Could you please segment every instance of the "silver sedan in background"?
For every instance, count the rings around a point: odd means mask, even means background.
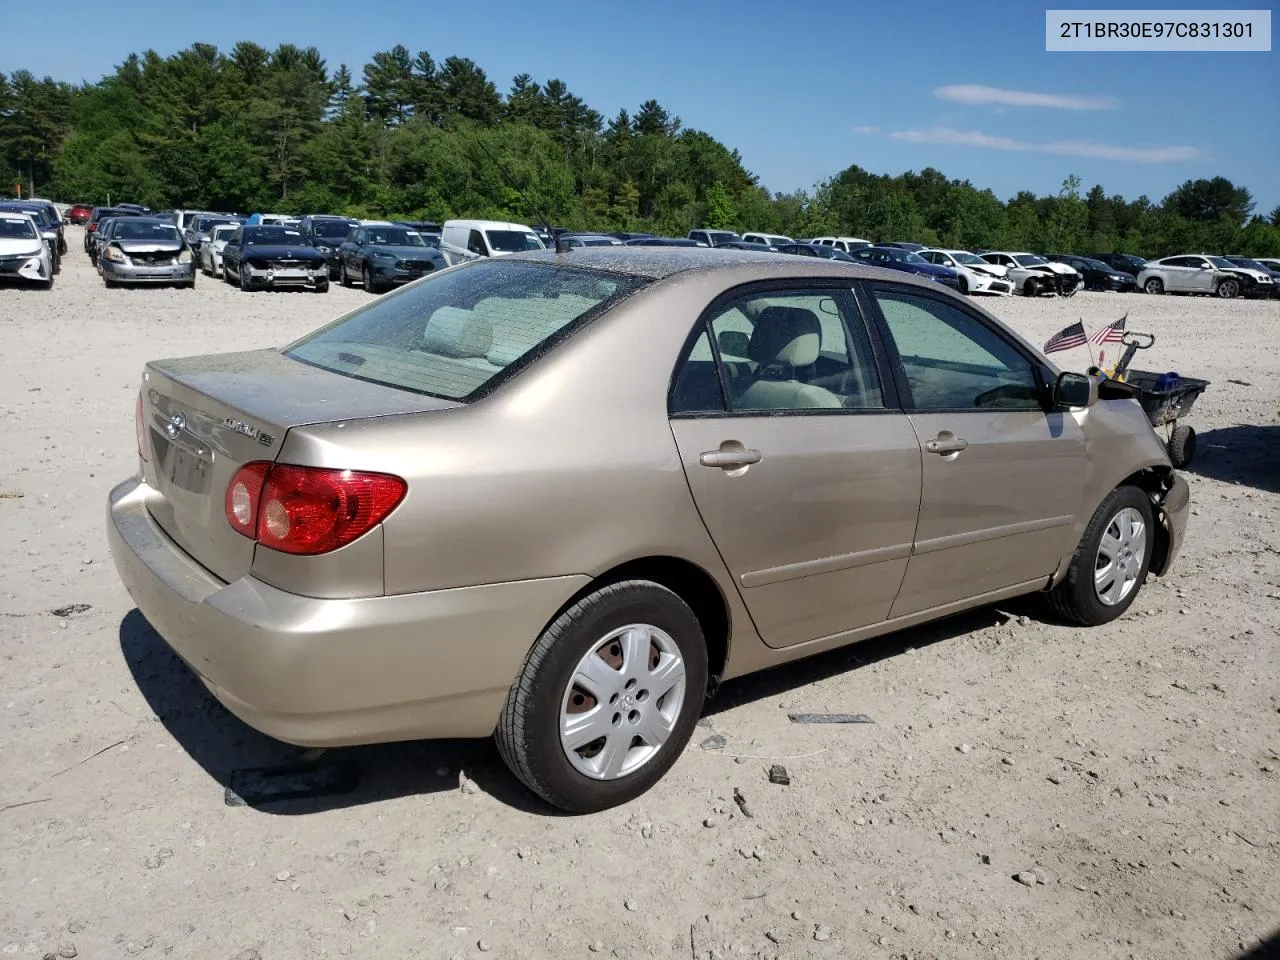
[[[221,278],[223,273],[222,258],[222,252],[228,240],[238,227],[239,223],[225,223],[214,226],[208,238],[201,247],[199,256],[200,268],[205,274],[215,278]]]

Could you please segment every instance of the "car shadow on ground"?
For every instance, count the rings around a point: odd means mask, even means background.
[[[507,805],[534,815],[557,816],[562,813],[541,801],[510,775],[490,739],[424,741],[344,748],[327,752],[312,762],[297,748],[255,731],[220,705],[136,608],[126,615],[119,626],[119,644],[128,668],[152,711],[172,736],[220,788],[228,805],[243,805],[276,815],[298,815],[358,806],[395,798],[463,789],[460,770],[482,790]],[[722,684],[703,710],[706,717],[803,687],[916,649],[1004,622],[1007,617],[994,607],[985,607],[942,620],[818,655]],[[293,773],[316,773],[311,785],[328,783],[333,790],[301,791],[309,795],[281,798],[278,792],[254,790],[252,785],[261,781],[254,772],[283,766]],[[1039,607],[1030,597],[1000,604],[1007,615],[1034,614]],[[876,714],[875,702],[841,705],[840,711]]]
[[[1269,492],[1280,492],[1280,425],[1256,425],[1241,424],[1197,434],[1196,456],[1185,470],[1201,476],[1227,482],[1245,485]]]
[[[1280,960],[1280,929],[1276,929],[1267,939],[1261,941],[1252,948],[1238,956],[1233,960]]]

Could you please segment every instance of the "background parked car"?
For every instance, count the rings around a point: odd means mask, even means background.
[[[1280,272],[1258,260],[1239,256],[1228,256],[1224,258],[1237,267],[1249,272],[1257,284],[1257,295],[1262,296],[1275,296],[1277,292],[1277,283],[1280,283]],[[1268,281],[1270,277],[1270,290],[1267,289]]]
[[[819,244],[826,246],[832,246],[845,252],[852,253],[856,250],[873,246],[872,242],[861,238],[845,236],[824,236],[798,242],[803,242]]]
[[[310,240],[315,247],[325,256],[329,266],[331,280],[340,278],[339,270],[338,249],[359,221],[355,219],[333,215],[313,215],[302,218],[298,226],[299,232]]]
[[[855,250],[850,254],[858,263],[922,276],[941,283],[954,289],[959,289],[959,276],[955,270],[932,263],[915,253],[900,248],[872,246]]]
[[[41,206],[47,213],[47,222],[56,226],[58,238],[58,251],[59,257],[64,256],[68,249],[65,237],[65,224],[66,220],[59,208],[53,201],[44,198],[30,197],[23,202]]]
[[[239,227],[239,223],[224,223],[215,226],[211,232],[208,240],[202,245],[199,260],[202,271],[214,278],[221,278],[223,273],[222,256],[226,243]]]
[[[624,244],[630,246],[652,246],[697,247],[705,247],[706,245],[687,237],[664,237],[649,235],[626,240]]]
[[[615,237],[596,233],[573,233],[565,232],[555,238],[556,244],[565,243],[571,247],[578,248],[591,246],[598,247],[622,246],[623,242]]]
[[[1210,295],[1225,299],[1233,298],[1257,288],[1261,283],[1256,272],[1239,267],[1224,258],[1204,255],[1179,255],[1148,261],[1138,276],[1138,283],[1148,294],[1175,293],[1192,293]],[[1274,287],[1268,275],[1266,282],[1268,292]]]
[[[78,225],[82,225],[88,221],[93,209],[91,205],[83,204],[75,204],[70,207],[67,214],[67,218],[73,224]]]
[[[781,244],[790,244],[795,242],[794,239],[783,235],[778,235],[755,232],[750,232],[742,234],[742,240],[746,242],[761,244],[772,247],[777,247]]]
[[[99,249],[98,262],[104,284],[110,288],[118,285],[157,284],[174,285],[193,290],[195,283],[195,264],[192,252],[174,224],[167,219],[148,217],[116,218],[112,221],[109,241]]]
[[[435,270],[443,269],[449,265],[440,250],[427,242],[418,231],[383,221],[366,221],[352,229],[347,238],[338,248],[339,280],[345,287],[359,281],[366,291],[374,293],[413,281]]]
[[[913,242],[900,242],[894,241],[892,242],[881,242],[875,245],[882,247],[897,248],[919,253],[922,250],[927,249],[926,245]]]
[[[1280,284],[1280,258],[1273,258],[1265,257],[1263,258],[1255,258],[1258,263],[1263,266],[1271,272],[1275,280]]]
[[[626,243],[633,240],[653,238],[657,235],[649,232],[638,232],[619,231],[608,234]]]
[[[203,214],[193,218],[189,218],[187,228],[182,233],[187,244],[198,259],[202,246],[215,226],[228,223],[239,224],[239,218],[223,214]]]
[[[717,249],[733,249],[762,252],[777,252],[776,248],[767,244],[742,240],[724,242],[717,244]]]
[[[1008,280],[1005,268],[991,264],[971,252],[960,250],[936,249],[922,249],[917,255],[933,264],[950,268],[956,272],[958,279],[957,290],[964,295],[977,294],[1010,295],[1013,291],[1013,283]]]
[[[1083,279],[1084,289],[1098,291],[1133,292],[1137,288],[1136,279],[1133,275],[1113,269],[1103,262],[1090,258],[1069,254],[1049,254],[1048,259],[1053,262],[1066,264],[1079,273]]]
[[[779,252],[794,255],[814,257],[845,262],[855,262],[854,258],[844,251],[833,246],[810,243],[792,242],[775,245],[775,249]]]
[[[442,241],[467,250],[473,254],[487,257],[548,248],[543,240],[527,225],[512,222],[483,220],[459,220],[447,220],[442,227]]]
[[[711,248],[722,244],[742,240],[741,236],[731,231],[708,229],[695,229],[688,232],[687,237]]]
[[[62,220],[51,217],[50,208],[43,204],[20,201],[9,201],[0,204],[0,210],[23,213],[31,217],[49,248],[52,261],[53,271],[56,275],[61,269],[61,259],[65,244],[62,238]]]
[[[93,237],[100,223],[104,219],[117,216],[138,216],[138,212],[118,207],[101,206],[93,208],[87,222],[83,242],[85,252],[90,254]]]
[[[1138,274],[1147,262],[1146,258],[1134,254],[1114,253],[1107,254],[1084,254],[1085,257],[1099,261],[1117,271],[1129,274],[1136,280]]]
[[[324,256],[296,229],[275,225],[240,225],[229,238],[223,249],[223,280],[229,283],[238,282],[242,291],[283,287],[305,288],[324,293],[329,287],[328,263]]]
[[[29,215],[20,211],[8,211],[0,209],[0,280],[14,280],[37,284],[50,290],[54,283],[52,254],[34,219]]]
[[[1015,290],[1026,296],[1038,296],[1045,293],[1055,293],[1064,291],[1064,277],[1070,275],[1080,279],[1072,268],[1060,264],[1056,265],[1039,255],[1026,252],[984,251],[978,253],[984,261],[1006,268],[1008,277]],[[1076,292],[1073,284],[1070,292]]]

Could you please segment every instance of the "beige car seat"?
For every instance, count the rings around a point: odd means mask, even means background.
[[[748,356],[756,365],[750,384],[742,393],[736,405],[740,409],[752,410],[838,408],[843,405],[839,397],[829,390],[796,380],[797,369],[812,366],[819,357],[821,345],[821,325],[816,315],[809,310],[797,307],[769,306],[761,312],[751,335]]]

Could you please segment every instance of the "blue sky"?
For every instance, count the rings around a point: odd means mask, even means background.
[[[455,53],[477,61],[505,94],[513,75],[526,71],[539,80],[558,77],[606,117],[654,97],[688,126],[704,130],[740,151],[746,165],[773,191],[806,188],[853,163],[882,174],[932,166],[1008,198],[1021,188],[1053,193],[1071,172],[1114,193],[1158,199],[1185,179],[1222,175],[1251,189],[1263,214],[1280,203],[1280,53],[1049,53],[1044,50],[1044,7],[1015,2],[782,4],[757,0],[693,0],[561,5],[543,0],[429,4],[420,0],[295,0],[291,3],[238,0],[153,6],[57,0],[6,5],[6,34],[22,42],[4,44],[0,70],[25,69],[74,82],[96,80],[132,51],[173,52],[199,40],[227,49],[243,38],[270,47],[282,42],[317,46],[331,67],[347,62],[355,75],[372,54],[399,42],[441,60]],[[1104,6],[1058,1],[1057,8]]]

